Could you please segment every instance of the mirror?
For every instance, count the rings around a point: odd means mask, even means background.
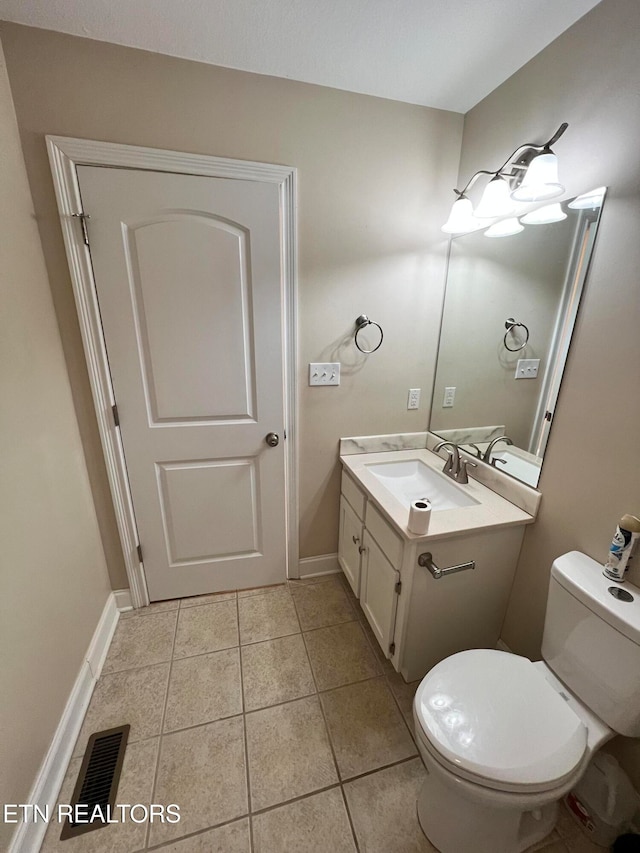
[[[563,220],[545,224],[527,224],[521,232],[500,238],[488,238],[482,230],[452,238],[451,242],[429,429],[445,440],[454,441],[481,459],[533,486],[537,486],[578,308],[594,245],[605,189],[595,191],[552,205]]]

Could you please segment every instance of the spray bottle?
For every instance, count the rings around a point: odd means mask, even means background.
[[[609,551],[603,574],[608,578],[619,583],[625,582],[625,572],[628,568],[633,557],[633,553],[640,538],[640,518],[626,513],[620,520],[616,529]]]

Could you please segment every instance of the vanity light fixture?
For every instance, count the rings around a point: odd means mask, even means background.
[[[560,203],[556,202],[539,208],[521,217],[521,222],[527,224],[548,224],[560,221],[567,218],[567,214],[563,211]]]
[[[476,219],[512,216],[514,212],[512,200],[531,202],[554,197],[564,192],[564,187],[558,182],[557,159],[551,148],[569,126],[565,121],[549,139],[541,144],[528,143],[520,146],[510,155],[500,168],[494,171],[480,170],[473,175],[462,190],[453,190],[458,197],[453,206],[449,217],[442,229],[445,233],[460,234],[475,230],[482,225]],[[491,176],[475,212],[466,194],[481,175]]]
[[[606,187],[600,187],[583,194],[579,195],[568,204],[568,207],[574,209],[593,209],[601,206],[606,191]]]
[[[523,231],[524,227],[516,217],[510,217],[494,224],[487,229],[484,233],[484,237],[497,238],[511,236]]]
[[[508,180],[498,174],[490,180],[485,189],[480,202],[474,212],[475,217],[480,218],[496,218],[504,216],[508,216],[514,213],[514,206],[511,200],[511,188]]]
[[[564,186],[558,182],[558,169],[557,156],[547,149],[542,153],[537,155],[530,162],[521,184],[511,192],[511,198],[517,201],[534,202],[556,197],[564,192]]]

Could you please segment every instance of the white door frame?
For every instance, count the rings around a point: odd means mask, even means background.
[[[298,481],[297,402],[297,299],[296,168],[134,146],[47,135],[46,140],[63,234],[96,414],[134,608],[150,603],[143,566],[138,557],[138,537],[119,430],[115,428],[112,411],[114,398],[99,310],[89,248],[84,242],[84,221],[77,216],[83,212],[76,166],[105,166],[274,183],[278,185],[280,197],[283,312],[283,354],[286,444],[285,461],[286,498],[287,576],[297,578],[299,571],[297,485]]]

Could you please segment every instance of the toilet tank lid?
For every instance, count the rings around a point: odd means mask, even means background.
[[[579,551],[572,551],[557,558],[552,565],[552,576],[561,586],[604,621],[636,644],[640,645],[640,589],[628,582],[621,584],[615,582],[603,576],[603,565]],[[633,597],[633,601],[625,601],[617,598],[609,592],[610,588],[623,590]]]

